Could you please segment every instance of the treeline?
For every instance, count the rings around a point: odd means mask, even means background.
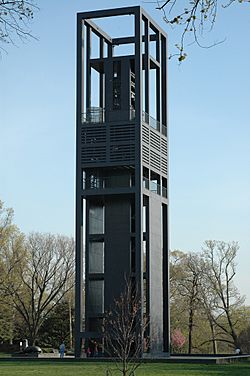
[[[57,348],[64,339],[67,349],[73,348],[74,314],[74,239],[60,235],[36,233],[25,235],[13,224],[13,210],[5,208],[0,200],[0,343],[18,343],[23,339],[28,338],[30,344],[38,344],[44,348]],[[227,353],[239,348],[246,353],[250,353],[250,307],[244,306],[244,301],[234,284],[234,280],[236,272],[236,257],[238,249],[238,244],[234,242],[230,243],[215,241],[206,241],[201,253],[187,253],[177,250],[170,252],[170,284],[171,340],[172,352],[191,353]]]
[[[172,352],[199,353],[233,353],[237,348],[246,353],[250,353],[250,307],[244,306],[244,298],[240,294],[234,283],[236,272],[236,257],[239,247],[236,242],[227,243],[222,241],[206,241],[201,253],[186,253],[176,250],[170,253],[170,304]]]
[[[0,342],[12,343],[28,337],[29,345],[35,345],[39,340],[39,345],[57,347],[62,340],[66,341],[68,347],[72,347],[73,305],[74,270],[74,239],[65,236],[48,234],[32,233],[26,236],[13,224],[13,210],[4,208],[3,204],[0,200],[0,320]]]

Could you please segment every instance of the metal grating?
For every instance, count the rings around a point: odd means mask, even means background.
[[[161,139],[160,135],[155,132],[151,130],[150,131],[150,146],[157,150],[160,150],[161,140]]]
[[[106,147],[104,146],[95,146],[93,147],[86,147],[82,148],[81,153],[81,162],[84,163],[91,163],[104,162],[106,159]]]
[[[167,140],[164,138],[162,138],[161,141],[161,151],[164,156],[167,156],[167,151],[168,153],[167,148]]]
[[[142,127],[142,141],[149,145],[149,130],[147,126],[143,124]]]
[[[167,159],[162,157],[161,161],[162,173],[163,173],[167,175],[168,171],[168,168]]]
[[[110,150],[110,161],[114,162],[115,161],[130,161],[135,159],[135,148],[134,144],[119,144],[121,145],[115,144],[117,145],[111,145]]]
[[[134,124],[127,124],[125,125],[111,125],[110,128],[110,141],[113,142],[117,143],[122,142],[133,142],[135,137],[135,131]]]
[[[81,143],[85,145],[89,144],[98,143],[105,143],[106,141],[106,131],[104,127],[95,127],[91,126],[93,127],[82,127],[81,136]]]
[[[161,170],[161,164],[160,155],[155,152],[152,150],[150,150],[150,165],[156,169],[160,174]]]
[[[149,148],[147,146],[143,145],[142,146],[142,158],[144,163],[149,164]]]

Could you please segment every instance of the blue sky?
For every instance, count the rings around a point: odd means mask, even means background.
[[[220,12],[217,25],[204,41],[208,44],[226,38],[225,43],[210,49],[201,49],[194,45],[188,48],[188,58],[180,67],[174,59],[169,61],[168,78],[170,138],[170,221],[171,249],[181,249],[187,251],[199,251],[205,239],[232,240],[239,241],[240,247],[238,256],[237,285],[250,304],[249,274],[250,254],[250,129],[249,125],[250,51],[248,38],[250,27],[249,4],[236,5]],[[8,49],[8,55],[3,54],[0,64],[0,197],[8,207],[13,207],[15,211],[15,222],[25,232],[36,231],[60,233],[74,235],[75,117],[75,16],[77,11],[82,11],[129,5],[142,5],[169,35],[169,51],[174,52],[173,46],[178,40],[178,30],[170,29],[163,21],[160,12],[154,9],[154,5],[146,2],[120,1],[43,0],[37,3],[41,9],[33,22],[33,32],[39,39]],[[111,24],[114,29],[119,32],[119,24]]]

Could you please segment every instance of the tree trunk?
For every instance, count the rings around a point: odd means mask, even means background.
[[[191,305],[189,312],[189,325],[188,342],[188,354],[191,354],[192,352],[192,339],[193,323],[193,309]]]
[[[228,308],[228,306],[225,310],[230,330],[229,334],[230,334],[233,340],[235,348],[238,348],[239,346],[238,341],[238,337],[235,331],[234,326],[231,319],[230,313]]]
[[[214,325],[212,321],[209,320],[211,332],[212,338],[213,354],[217,354],[217,343],[215,335]]]

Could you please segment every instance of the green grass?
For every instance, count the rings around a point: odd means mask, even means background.
[[[0,361],[0,376],[105,376],[107,367],[115,367],[110,363],[80,363],[71,362],[67,363],[55,361],[38,362],[30,361],[15,361],[11,362]],[[219,376],[250,376],[250,362],[241,362],[232,364],[224,365],[189,364],[146,363],[141,366],[136,372],[136,376],[164,376]],[[118,376],[118,374],[114,372],[114,376]]]

